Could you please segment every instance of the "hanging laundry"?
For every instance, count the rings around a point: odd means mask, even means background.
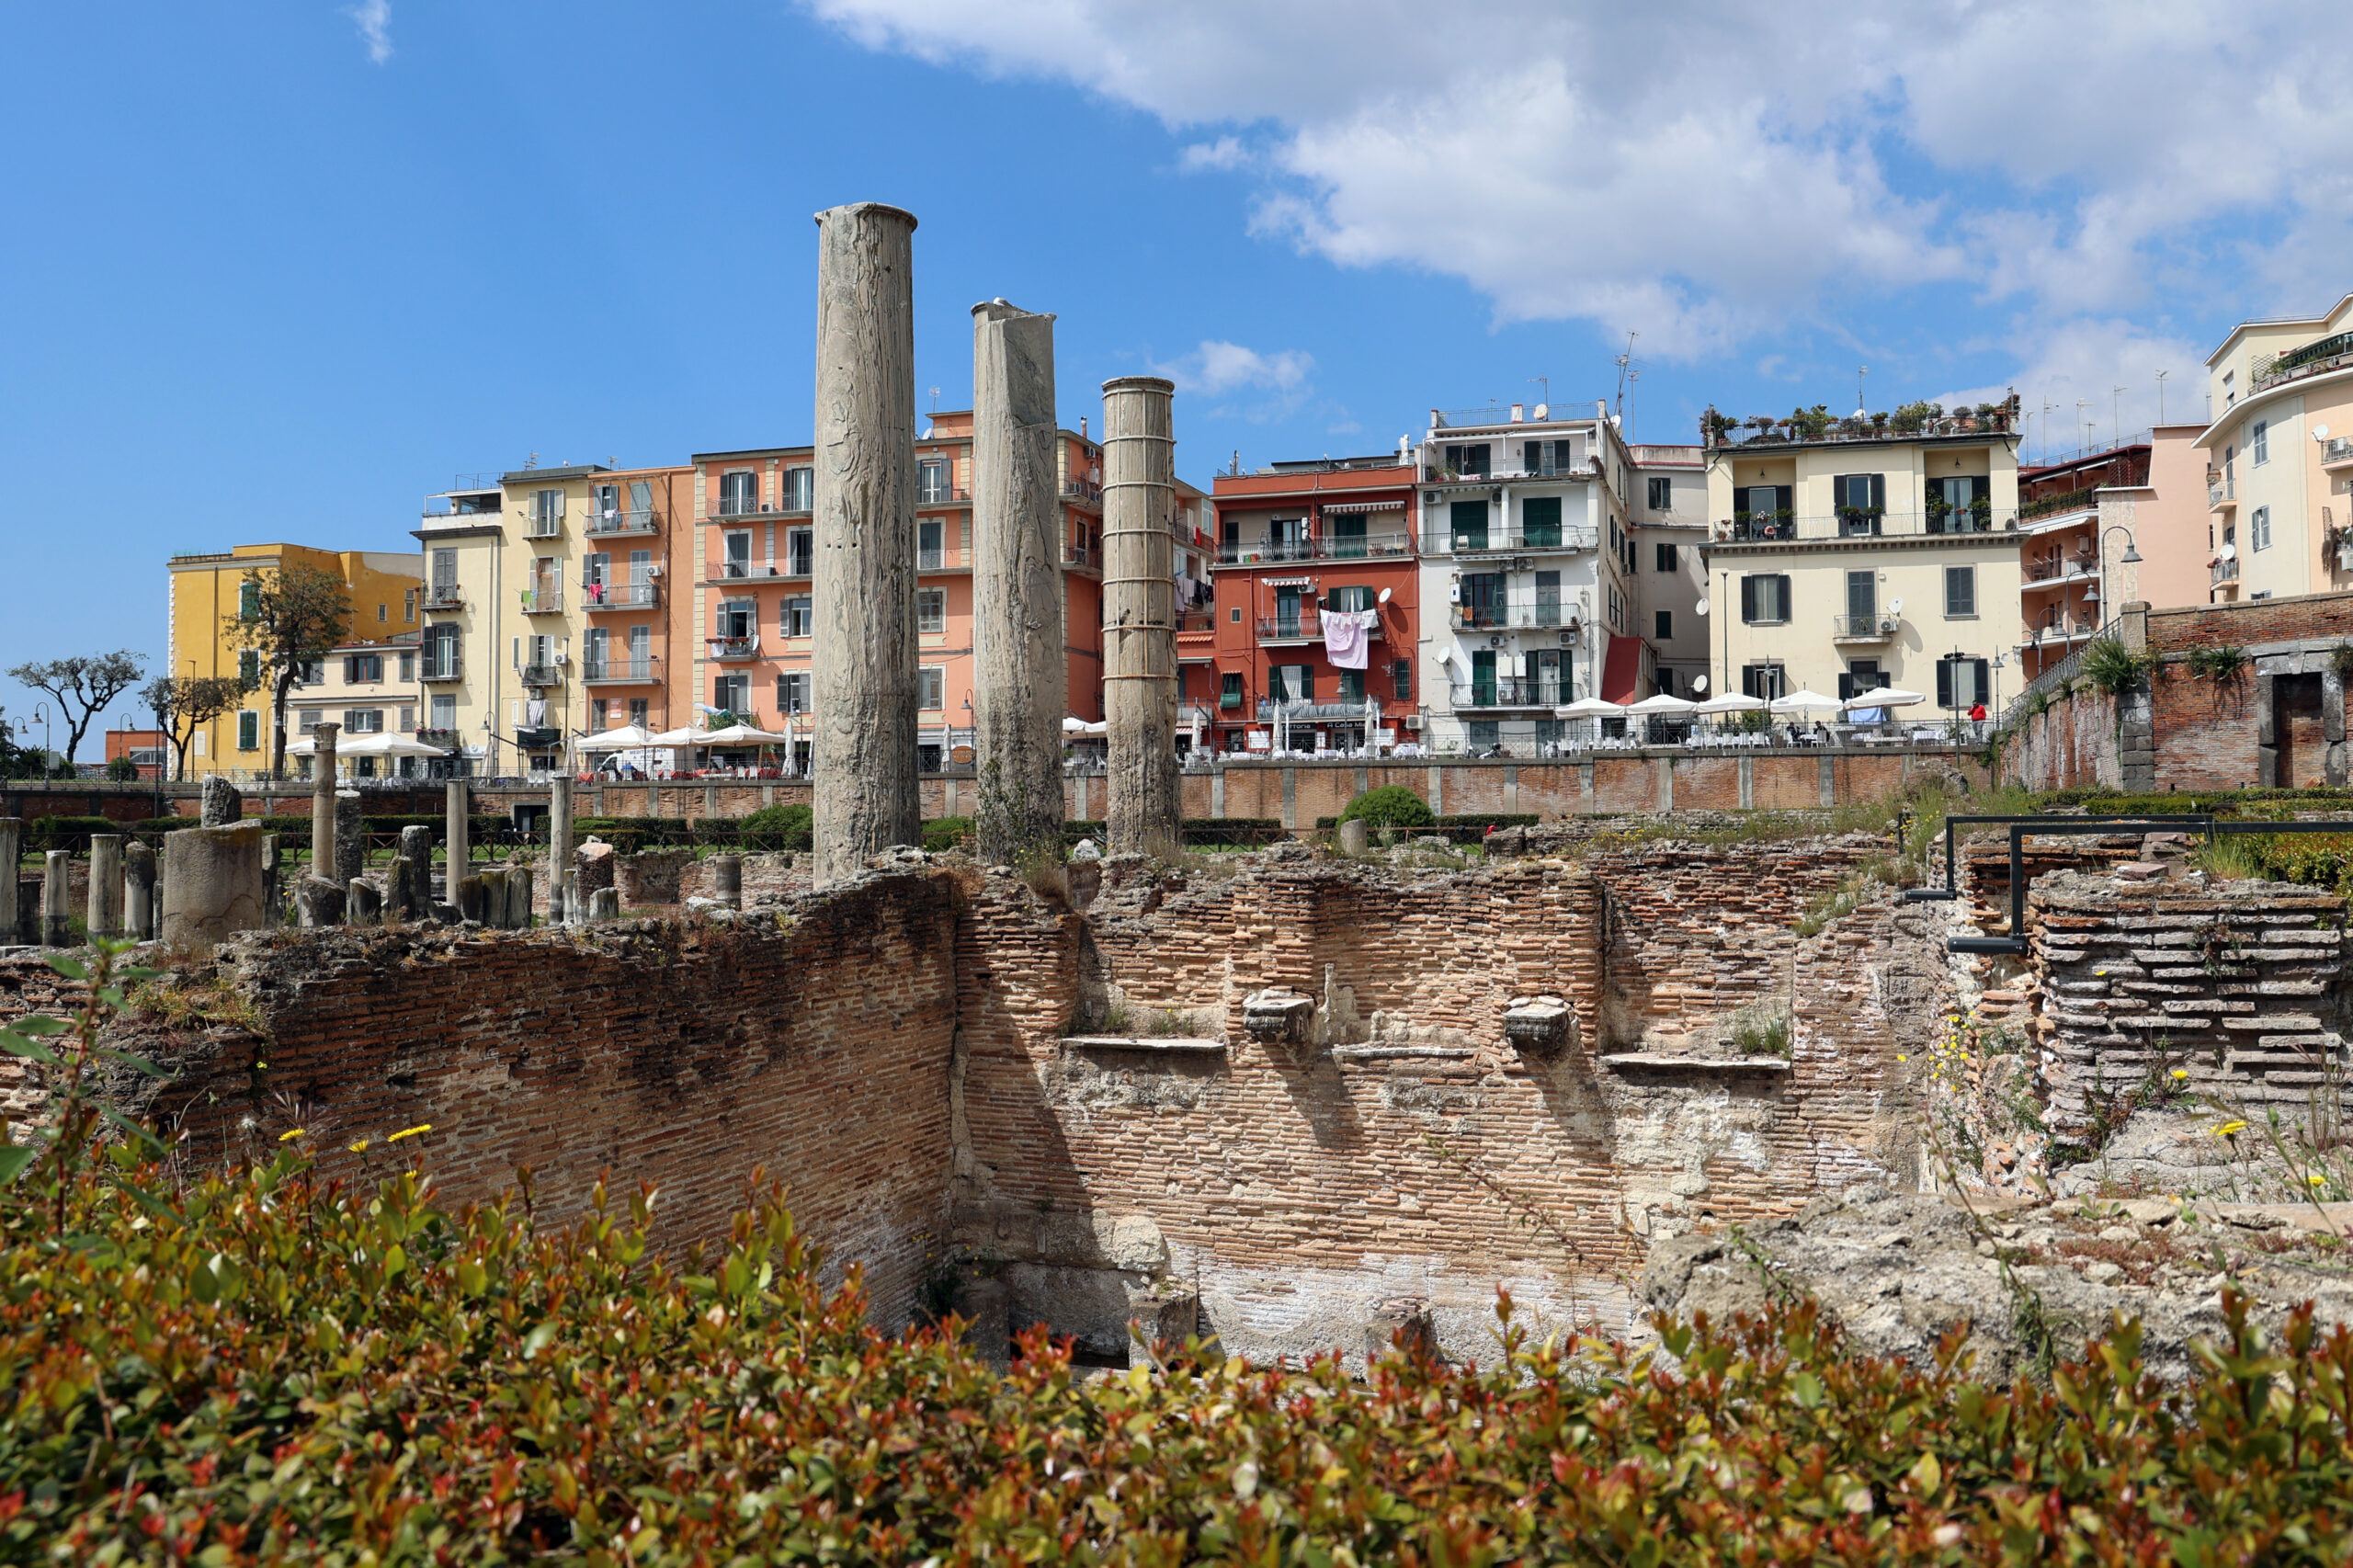
[[[530,726],[536,728],[544,726],[546,716],[547,706],[544,699],[534,698],[527,701],[526,708],[527,723]]]
[[[1321,616],[1326,656],[1336,669],[1363,670],[1367,668],[1370,612],[1326,610]]]

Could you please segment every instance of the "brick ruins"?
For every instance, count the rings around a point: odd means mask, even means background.
[[[1497,1286],[1543,1319],[1633,1326],[1643,1261],[1659,1237],[1794,1214],[1817,1196],[1929,1185],[1924,1133],[1940,1105],[1922,1048],[1962,1011],[2016,1030],[2020,1061],[2059,1088],[2136,1070],[2143,1006],[2239,1075],[2290,1072],[2227,1042],[2332,1052],[2341,904],[2324,921],[2306,890],[2259,889],[2261,910],[2211,907],[2253,893],[2052,873],[2036,893],[2037,952],[1998,971],[1946,954],[1949,934],[1990,922],[1997,903],[1905,904],[1875,881],[1893,847],[1875,835],[1699,844],[1645,836],[1623,824],[1530,831],[1523,858],[1413,849],[1352,859],[1298,844],[1163,870],[1133,858],[1071,867],[1080,909],[1006,871],[894,850],[858,880],[815,895],[787,858],[745,858],[743,912],[720,909],[524,933],[432,925],[247,935],[180,978],[182,1024],[137,1016],[125,1041],[182,1074],[148,1106],[178,1117],[199,1160],[266,1148],[300,1124],[339,1166],[384,1168],[386,1133],[430,1122],[423,1149],[446,1191],[487,1197],[529,1164],[543,1221],[578,1215],[597,1174],[659,1186],[659,1239],[681,1246],[719,1234],[756,1168],[786,1184],[804,1228],[864,1273],[879,1322],[910,1322],[960,1257],[997,1277],[1011,1324],[1043,1320],[1105,1361],[1123,1358],[1131,1318],[1165,1334],[1202,1328],[1253,1357],[1360,1348],[1404,1317],[1426,1312],[1442,1346],[1485,1356]],[[2169,953],[2244,913],[2265,935],[2229,959],[2248,972],[2146,978],[2178,994],[2094,997],[2077,971],[2115,944]],[[652,851],[616,868],[631,898],[694,899],[704,868]],[[64,1006],[35,956],[0,955],[0,1014]],[[2008,1164],[1980,1149],[1988,1185],[2014,1181],[2043,1154],[2014,1129]],[[2076,841],[2075,865],[2143,853]]]

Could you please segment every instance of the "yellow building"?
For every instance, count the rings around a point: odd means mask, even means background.
[[[424,583],[420,555],[381,551],[336,551],[283,543],[241,545],[227,552],[180,555],[170,560],[167,671],[175,676],[229,676],[245,674],[256,687],[237,709],[197,729],[189,745],[188,767],[191,776],[222,773],[245,777],[269,767],[275,721],[268,681],[253,651],[238,649],[227,636],[227,621],[237,613],[248,573],[267,577],[286,565],[305,564],[334,572],[343,580],[353,607],[347,641],[381,641],[419,629]]]
[[[2353,551],[2345,548],[2353,527],[2353,294],[2321,316],[2241,324],[2209,358],[2211,424],[2196,441],[2207,457],[2212,597],[2224,602],[2343,590],[2353,585]]]
[[[1711,690],[1772,699],[1802,688],[1842,698],[1881,684],[1915,691],[1950,710],[1996,699],[1998,679],[2021,635],[2015,398],[2009,405],[1926,417],[1916,409],[1888,416],[1764,426],[1735,442],[1740,427],[1711,420],[1706,438],[1710,539],[1704,549]],[[1936,717],[1918,708],[1900,717]]]

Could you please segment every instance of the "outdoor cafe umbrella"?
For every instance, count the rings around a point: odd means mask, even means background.
[[[1087,722],[1074,715],[1066,715],[1062,725],[1063,733],[1067,736],[1101,736],[1108,734],[1108,722]]]
[[[1665,693],[1660,693],[1627,707],[1624,710],[1628,716],[1662,717],[1679,717],[1690,715],[1697,710],[1698,705],[1688,700]]]
[[[1555,717],[1563,719],[1600,719],[1624,716],[1628,710],[1625,706],[1597,698],[1588,698],[1554,709]]]
[[[1726,693],[1698,704],[1693,710],[1696,715],[1715,716],[1763,710],[1767,705],[1764,699],[1740,693]]]
[[[721,747],[757,746],[785,742],[788,736],[766,733],[747,724],[737,723],[722,729],[700,733],[698,737],[699,744]]]
[[[1803,688],[1776,699],[1768,705],[1774,713],[1793,714],[1838,711],[1844,706],[1839,699]]]
[[[706,744],[705,736],[710,733],[688,726],[646,736],[642,744],[650,747],[675,748]]]
[[[448,755],[444,749],[403,734],[381,732],[361,736],[337,748],[339,756],[409,757],[435,757]]]
[[[1847,700],[1844,706],[1848,710],[1883,709],[1917,705],[1927,699],[1920,693],[1882,687],[1859,695]]]
[[[581,738],[575,743],[580,749],[585,751],[610,751],[643,748],[654,742],[642,725],[630,724]]]

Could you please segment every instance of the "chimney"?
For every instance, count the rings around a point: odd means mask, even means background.
[[[1515,402],[1510,407],[1509,418],[1511,423],[1517,424],[1524,422],[1524,404]]]

